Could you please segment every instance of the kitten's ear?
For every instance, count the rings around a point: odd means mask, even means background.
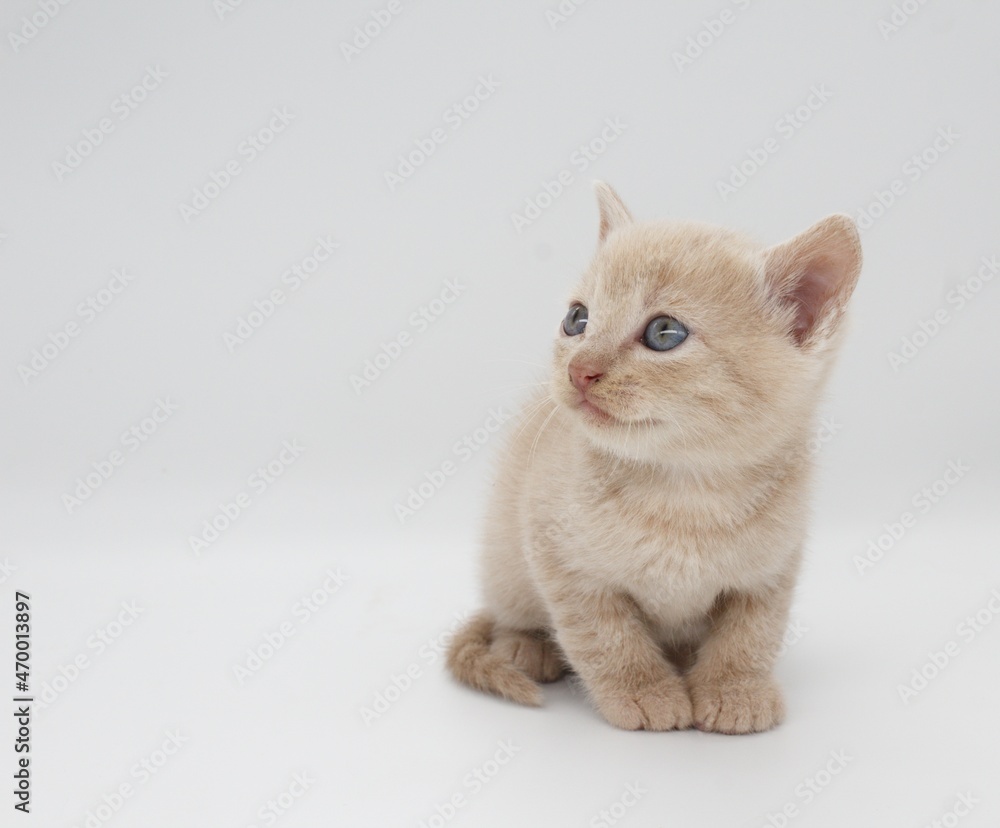
[[[625,205],[614,189],[604,181],[594,181],[593,185],[597,196],[600,215],[599,242],[603,242],[609,233],[616,228],[633,222],[633,218]]]
[[[861,267],[862,255],[859,235],[853,219],[846,215],[836,214],[827,217],[800,234],[767,250],[765,254],[765,273],[770,288],[779,301],[794,310],[793,334],[799,346],[809,346],[821,342],[834,332],[857,282]]]

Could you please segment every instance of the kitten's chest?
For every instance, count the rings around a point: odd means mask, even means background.
[[[787,554],[787,543],[766,510],[746,511],[744,505],[703,492],[637,491],[622,487],[604,486],[602,490],[591,488],[588,506],[581,521],[581,536],[591,540],[574,550],[577,564],[589,569],[593,576],[632,595],[647,613],[667,625],[707,613],[720,591],[750,589],[770,580]]]
[[[599,525],[595,523],[591,534],[596,542],[586,553],[586,564],[596,577],[618,590],[630,593],[648,615],[681,618],[708,611],[717,594],[726,587],[733,571],[722,563],[728,556],[718,541],[704,532],[693,532],[668,523],[661,518],[646,519],[632,513],[627,515],[605,514]]]

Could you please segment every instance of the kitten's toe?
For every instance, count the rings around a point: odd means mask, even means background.
[[[595,702],[600,712],[609,723],[622,729],[664,731],[685,729],[691,727],[694,718],[691,701],[685,688],[679,679],[672,677],[639,689],[619,689],[608,692],[595,692]]]
[[[778,725],[784,718],[785,710],[781,692],[771,677],[693,682],[691,688],[695,725],[699,730],[729,734],[740,734],[766,731]]]
[[[527,632],[515,630],[503,630],[496,633],[492,647],[493,651],[534,680],[545,683],[557,681],[566,671],[566,666],[557,644],[543,632]]]

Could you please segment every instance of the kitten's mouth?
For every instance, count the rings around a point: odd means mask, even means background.
[[[603,423],[615,423],[619,422],[616,418],[594,403],[582,394],[579,398],[577,407],[579,411],[583,412],[590,420]]]
[[[629,426],[653,426],[658,425],[660,421],[652,418],[645,418],[629,420],[624,420],[608,412],[590,399],[584,393],[578,393],[576,404],[576,409],[581,412],[587,421],[594,424],[624,427]]]

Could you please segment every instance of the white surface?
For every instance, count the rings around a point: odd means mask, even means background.
[[[585,3],[553,31],[543,3],[410,3],[348,64],[340,47],[380,4],[246,2],[222,19],[204,2],[68,4],[24,46],[0,48],[0,97],[5,125],[0,220],[3,494],[0,558],[17,568],[0,583],[0,661],[11,665],[14,590],[32,594],[35,694],[81,653],[89,665],[34,721],[33,815],[15,816],[5,793],[2,824],[78,826],[123,782],[135,791],[107,825],[149,826],[271,825],[257,813],[304,772],[315,782],[274,825],[420,825],[457,792],[466,798],[449,826],[594,825],[636,782],[649,791],[617,817],[621,826],[760,826],[791,802],[797,826],[929,825],[969,790],[980,800],[961,826],[998,822],[1000,620],[970,638],[956,628],[1000,587],[996,323],[1000,289],[995,278],[961,309],[948,296],[975,276],[981,257],[1000,254],[995,41],[1000,9],[984,2],[926,3],[888,38],[879,29],[892,4]],[[806,630],[779,663],[790,715],[780,730],[753,737],[615,732],[565,683],[547,690],[544,710],[523,710],[459,688],[446,678],[431,646],[476,602],[475,544],[496,438],[464,460],[454,444],[541,379],[565,295],[596,241],[592,178],[611,181],[640,218],[670,215],[729,224],[776,243],[831,212],[858,214],[898,177],[907,189],[863,237],[866,263],[854,305],[853,329],[823,408],[836,432],[821,445],[813,542],[793,616]],[[229,352],[224,337],[327,235],[341,246],[244,344]],[[410,179],[391,192],[383,173],[437,127],[448,137]],[[198,218],[185,223],[178,206],[234,158],[242,170]],[[249,508],[199,557],[188,536],[243,491]],[[448,459],[458,471],[416,514],[401,524],[394,505]],[[413,343],[369,388],[356,395],[350,378],[403,330]],[[535,222],[518,233],[510,217],[565,168],[574,179]],[[125,462],[72,514],[62,496],[116,448]],[[115,127],[77,169],[59,181],[52,165],[105,116]],[[24,382],[17,367],[74,319],[82,330],[39,375]],[[241,685],[232,669],[284,622],[295,631],[276,655]],[[776,150],[740,190],[723,200],[715,183],[769,138]],[[721,36],[680,73],[672,56],[726,7],[734,14]],[[953,639],[959,654],[907,705],[897,687]],[[916,521],[863,576],[852,560],[907,510]],[[132,283],[89,323],[75,309],[108,282],[115,267],[132,275]],[[120,437],[162,398],[178,408],[134,452]],[[148,781],[131,771],[172,729],[189,741]],[[899,371],[888,357],[942,307],[949,319]],[[366,725],[361,712],[413,664],[420,674],[382,716]],[[253,161],[238,149],[279,108],[294,117]],[[266,490],[247,478],[287,441],[303,449]],[[626,128],[585,171],[572,165],[577,148],[599,136],[608,118]],[[124,121],[112,103],[146,76],[151,67],[168,75]],[[927,513],[912,500],[956,461],[970,468]],[[489,76],[500,85],[457,130],[445,114]],[[87,642],[133,600],[143,611],[103,653]],[[916,179],[903,167],[948,127],[960,137]],[[481,791],[463,780],[492,757],[502,739],[519,749]],[[465,287],[425,331],[409,318],[441,293],[448,278]],[[801,788],[837,751],[853,758],[811,802]],[[296,604],[338,569],[348,578],[316,613]],[[19,31],[37,4],[17,0],[0,13],[0,32]],[[0,768],[13,773],[11,715],[0,715]],[[828,98],[799,130],[778,121],[810,99]],[[5,670],[1,698],[14,695]]]

